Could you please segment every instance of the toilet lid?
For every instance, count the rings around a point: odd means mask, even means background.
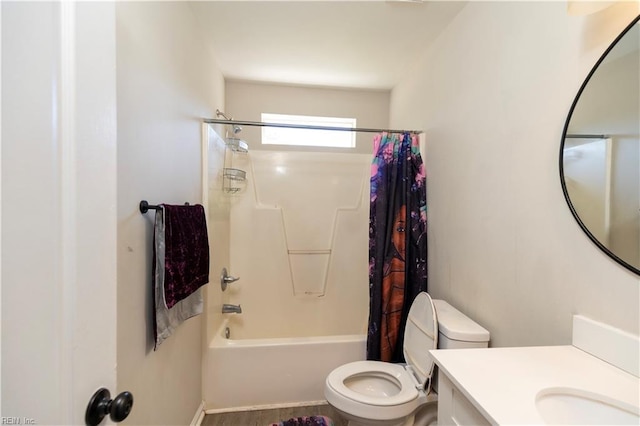
[[[421,292],[415,298],[410,309],[405,330],[404,339],[403,351],[405,359],[408,365],[411,366],[418,380],[424,388],[425,385],[430,378],[432,374],[434,366],[434,361],[429,354],[429,350],[437,349],[438,325],[435,309],[431,298],[427,292]]]
[[[418,392],[413,381],[408,373],[401,364],[395,364],[377,361],[355,361],[341,366],[333,370],[327,377],[326,382],[329,386],[339,394],[356,402],[376,406],[395,406],[407,403],[414,400],[418,397]],[[362,376],[376,377],[381,380],[394,381],[399,390],[394,395],[367,395],[361,392],[357,392],[345,384],[346,379]]]

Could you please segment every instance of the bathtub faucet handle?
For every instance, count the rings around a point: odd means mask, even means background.
[[[221,287],[222,291],[226,290],[228,284],[232,283],[240,279],[240,277],[235,277],[228,275],[227,270],[226,268],[223,268],[221,274],[220,283],[221,281]]]

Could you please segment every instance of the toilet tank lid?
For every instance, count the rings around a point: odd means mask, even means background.
[[[436,311],[439,332],[451,340],[474,342],[488,342],[490,338],[489,332],[481,326],[449,304],[446,301],[433,299],[433,303]]]

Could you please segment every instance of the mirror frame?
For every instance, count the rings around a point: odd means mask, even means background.
[[[580,218],[575,208],[570,199],[564,176],[564,147],[569,125],[576,106],[584,90],[595,72],[610,52],[640,19],[640,14],[621,32],[605,51],[594,65],[581,86],[570,108],[563,130],[560,147],[559,160],[559,165],[560,179],[564,197],[572,214],[582,229],[592,242],[606,254],[615,261],[622,266],[640,276],[640,269],[630,264],[619,257],[597,239],[589,230]]]

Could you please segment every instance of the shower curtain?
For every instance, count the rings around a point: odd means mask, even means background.
[[[369,279],[370,307],[367,342],[367,359],[394,362],[404,362],[402,346],[405,326],[410,306],[417,294],[427,289],[426,195],[426,179],[423,162],[420,155],[417,135],[408,133],[400,134],[381,133],[374,137],[374,156],[371,168],[370,216],[369,239]]]

